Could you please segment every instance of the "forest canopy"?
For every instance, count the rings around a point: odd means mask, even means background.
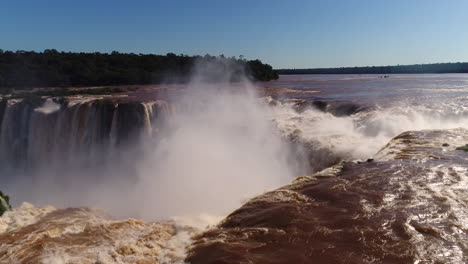
[[[280,74],[411,74],[434,73],[468,73],[468,63],[456,62],[458,63],[442,63],[426,64],[408,65],[386,66],[377,66],[355,67],[327,68],[305,69],[280,69],[276,71]]]
[[[230,81],[235,81],[245,74],[249,78],[254,81],[266,81],[278,79],[278,75],[270,65],[263,63],[259,60],[245,60],[241,55],[240,58],[208,55],[202,56],[177,55],[171,52],[165,55],[122,53],[118,52],[106,53],[85,53],[59,52],[54,49],[49,49],[42,52],[26,51],[4,51],[0,49],[0,88],[28,89],[38,87],[69,87],[148,84],[171,83],[183,83],[188,81],[194,70],[196,64],[201,62],[202,64],[213,63],[217,64],[215,68],[222,72],[229,71]],[[236,65],[233,70],[231,65]]]

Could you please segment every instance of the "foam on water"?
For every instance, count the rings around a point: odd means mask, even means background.
[[[61,106],[58,104],[52,101],[52,99],[47,99],[42,106],[35,109],[34,111],[39,112],[45,114],[50,114],[55,112],[59,110]]]
[[[30,204],[24,204],[23,206],[8,212],[0,218],[0,263],[42,263],[46,264],[87,263],[182,263],[185,256],[185,248],[190,243],[192,234],[201,231],[192,227],[182,226],[174,222],[155,223],[132,219],[120,220],[113,220],[101,210],[96,209],[78,208],[58,209],[51,207],[35,207]]]
[[[274,121],[282,132],[286,135],[296,135],[306,142],[318,142],[320,146],[330,150],[338,156],[349,160],[370,158],[392,138],[405,131],[431,129],[449,129],[461,127],[468,127],[468,110],[464,105],[463,97],[456,100],[435,105],[404,103],[382,107],[376,106],[349,116],[338,117],[330,113],[323,112],[314,108],[310,107],[301,112],[297,112],[294,108],[294,103],[282,102],[277,102],[272,106],[270,119]],[[267,102],[271,102],[272,98],[266,98]]]
[[[24,202],[21,206],[10,211],[5,212],[0,218],[0,233],[7,232],[24,227],[25,226],[33,224],[37,222],[41,218],[47,214],[58,209],[52,206],[34,207],[31,203]]]

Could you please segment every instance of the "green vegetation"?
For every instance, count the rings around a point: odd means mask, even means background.
[[[170,52],[166,55],[138,54],[127,54],[116,52],[108,53],[81,53],[61,52],[51,49],[43,52],[9,51],[0,50],[0,93],[6,94],[11,92],[11,88],[20,89],[29,89],[35,87],[67,87],[104,86],[138,84],[179,83],[187,82],[198,64],[204,65],[215,64],[216,71],[226,74],[233,74],[229,80],[233,81],[238,80],[241,75],[245,73],[250,79],[258,81],[267,81],[279,78],[270,65],[264,64],[258,60],[247,61],[241,58],[227,58],[222,55],[218,57],[207,55],[203,56],[196,56],[176,55]],[[236,70],[232,73],[231,65],[237,65]]]
[[[247,66],[250,71],[250,75],[254,76],[255,80],[263,81],[267,81],[274,80],[278,79],[278,73],[272,69],[274,68],[267,64],[263,64],[260,60],[253,60],[247,62]]]
[[[464,145],[466,146],[457,147],[456,150],[459,150],[468,151],[468,144]]]
[[[9,196],[8,196],[4,194],[0,191],[0,216],[2,216],[5,211],[11,210],[12,207],[11,206],[9,202]]]
[[[281,69],[276,71],[280,74],[410,74],[433,73],[468,73],[468,63],[459,63],[445,63],[427,64],[409,65],[387,66],[377,66],[355,67],[328,68],[306,69]]]

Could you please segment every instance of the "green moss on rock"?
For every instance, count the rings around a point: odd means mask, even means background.
[[[464,145],[466,146],[457,147],[456,150],[459,150],[468,151],[468,144]]]
[[[8,196],[4,194],[0,191],[0,216],[2,216],[5,211],[11,210],[11,206],[9,202],[9,196]]]

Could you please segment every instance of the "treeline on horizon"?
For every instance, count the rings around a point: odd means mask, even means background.
[[[458,63],[444,63],[424,64],[408,65],[386,66],[377,66],[355,67],[327,68],[305,69],[279,69],[276,71],[280,74],[412,74],[435,73],[468,73],[468,63],[456,62]]]
[[[253,81],[267,81],[277,79],[278,75],[270,65],[263,63],[259,60],[245,60],[241,55],[240,58],[208,55],[202,56],[177,55],[171,52],[165,55],[122,53],[115,51],[109,54],[96,52],[92,53],[59,52],[54,49],[47,49],[42,52],[28,51],[4,51],[0,49],[0,86],[3,90],[10,89],[27,89],[39,87],[72,87],[95,86],[155,84],[168,83],[182,83],[187,82],[198,64],[209,65],[220,74],[229,74],[229,81],[236,81],[245,75]],[[213,73],[213,81],[216,81]]]

